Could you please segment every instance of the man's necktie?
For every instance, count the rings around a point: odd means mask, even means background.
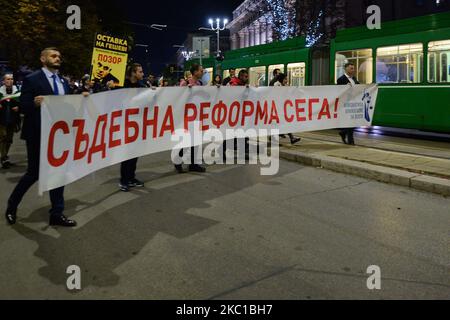
[[[54,95],[59,95],[59,90],[57,82],[56,78],[57,80],[57,78],[56,74],[54,74],[52,75],[53,81],[53,87]]]

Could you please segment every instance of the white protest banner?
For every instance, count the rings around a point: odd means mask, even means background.
[[[280,134],[363,126],[370,126],[374,112],[378,90],[377,85],[358,85],[352,86],[272,87],[251,88],[241,87],[181,87],[150,89],[123,89],[95,94],[88,97],[79,95],[57,96],[46,96],[41,109],[42,120],[39,191],[43,192],[69,184],[93,172],[129,159],[172,149],[180,144],[172,138],[179,132],[193,132],[195,127],[203,133],[213,129],[218,130],[225,134],[228,129],[248,129],[265,130],[278,129]],[[202,141],[195,141],[192,145],[202,144]]]

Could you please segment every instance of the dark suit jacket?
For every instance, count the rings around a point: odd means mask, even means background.
[[[346,85],[350,83],[350,81],[345,74],[344,75],[340,77],[337,81],[337,84],[340,85]],[[360,84],[356,78],[357,77],[353,77],[353,79],[355,82],[355,84]]]
[[[41,123],[41,111],[40,107],[36,107],[34,103],[34,98],[38,96],[45,96],[54,94],[53,90],[48,81],[45,74],[41,69],[27,76],[24,80],[20,97],[21,111],[24,115],[24,120],[22,130],[21,138],[25,140],[35,141],[36,143],[40,143]],[[66,94],[70,94],[70,90],[67,81],[63,80],[63,84]]]

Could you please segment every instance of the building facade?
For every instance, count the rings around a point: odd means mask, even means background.
[[[366,24],[368,17],[367,8],[372,5],[378,5],[381,10],[381,21],[388,21],[402,19],[446,11],[450,10],[450,0],[404,0],[400,1],[392,0],[285,0],[284,6],[294,8],[290,16],[283,18],[289,21],[295,21],[295,35],[303,35],[311,38],[311,45],[318,43],[328,43],[335,35],[337,30]],[[238,49],[272,42],[280,36],[274,31],[273,16],[265,0],[245,0],[233,13],[233,21],[226,27],[230,30],[231,50]]]
[[[263,44],[269,43],[273,41],[273,30],[271,24],[271,17],[270,13],[264,12],[264,0],[245,0],[233,13],[233,20],[229,23],[227,27],[230,31],[231,50],[233,50]]]

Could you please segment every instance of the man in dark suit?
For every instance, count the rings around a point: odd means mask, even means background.
[[[345,74],[338,79],[337,82],[338,85],[347,85],[349,84],[353,86],[354,85],[360,84],[355,76],[355,70],[356,72],[355,66],[353,63],[349,62],[350,63],[345,64]],[[346,128],[341,130],[339,134],[341,137],[344,144],[354,145],[355,144],[354,139],[354,129],[356,128]]]
[[[20,99],[21,105],[21,111],[24,115],[24,120],[21,138],[25,140],[27,149],[28,165],[27,171],[21,179],[8,200],[8,206],[5,215],[7,222],[11,225],[16,224],[16,217],[17,209],[23,197],[28,190],[39,178],[40,145],[41,125],[41,115],[40,108],[46,95],[65,95],[70,93],[70,89],[67,82],[57,74],[61,64],[61,55],[58,49],[54,48],[47,48],[42,51],[40,59],[43,66],[41,70],[33,73],[25,78]],[[54,226],[75,227],[77,222],[68,219],[63,215],[64,207],[64,186],[50,191],[50,196],[52,207],[50,211],[50,225]]]

